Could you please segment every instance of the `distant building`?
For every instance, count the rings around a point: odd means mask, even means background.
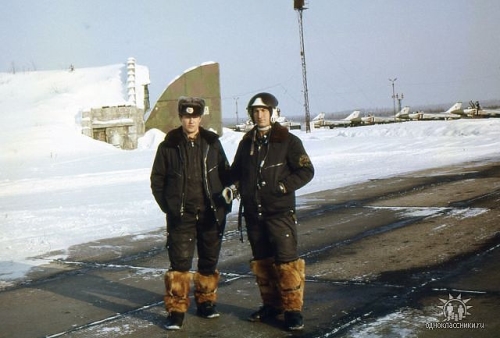
[[[149,96],[149,72],[146,67],[137,67],[134,58],[129,58],[127,62],[127,79],[126,83],[127,95],[127,100],[126,104],[113,106],[106,106],[95,108],[82,112],[82,133],[97,140],[109,143],[118,148],[130,150],[137,148],[138,140],[145,132],[144,114],[150,109]]]
[[[82,133],[97,140],[109,143],[118,148],[130,150],[137,148],[138,138],[144,135],[145,127],[143,118],[144,114],[144,110],[134,106],[124,106],[118,106],[94,108],[88,111],[82,113]]]

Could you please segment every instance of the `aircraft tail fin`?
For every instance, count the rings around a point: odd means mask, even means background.
[[[350,121],[355,119],[359,119],[361,112],[357,110],[355,111],[354,111],[349,115],[345,118],[343,119],[346,120]]]
[[[396,117],[399,118],[409,118],[410,108],[409,106],[406,106],[402,108],[401,111],[396,114]]]
[[[324,120],[325,114],[326,113],[321,112],[323,113],[320,113],[315,117],[311,120],[314,121],[319,121]]]
[[[462,102],[458,102],[456,103],[445,112],[448,113],[453,113],[458,114],[462,112],[463,112],[462,106]]]

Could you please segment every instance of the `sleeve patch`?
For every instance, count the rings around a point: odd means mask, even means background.
[[[300,167],[307,167],[312,165],[312,164],[308,155],[307,154],[302,154],[299,160],[299,163]]]

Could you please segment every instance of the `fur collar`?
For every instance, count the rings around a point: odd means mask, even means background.
[[[164,141],[168,147],[176,147],[185,139],[183,134],[182,127],[179,127],[170,131],[169,131],[165,137]],[[210,145],[214,143],[218,140],[219,136],[215,133],[200,127],[199,130],[199,136],[203,139]]]

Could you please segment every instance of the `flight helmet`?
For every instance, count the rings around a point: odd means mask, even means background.
[[[271,121],[274,122],[279,115],[278,101],[276,97],[269,93],[264,92],[254,95],[249,101],[247,107],[247,112],[249,116],[253,122],[253,116],[252,109],[255,107],[266,107],[270,111],[271,117]]]

